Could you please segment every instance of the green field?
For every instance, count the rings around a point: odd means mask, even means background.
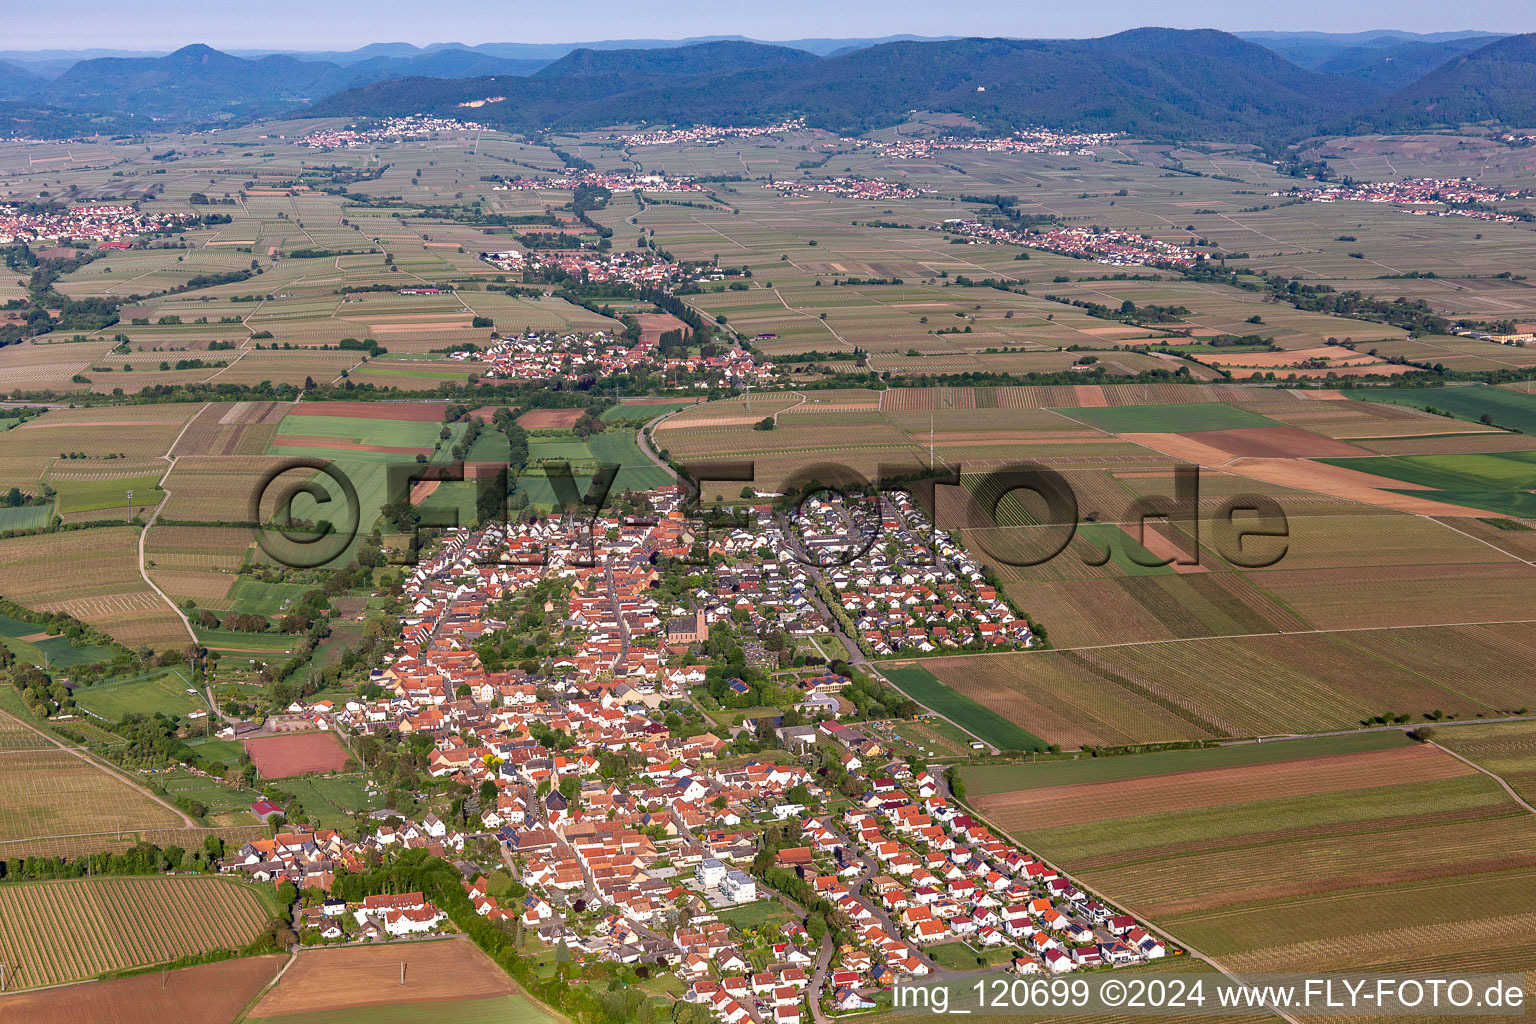
[[[450,437],[434,452],[444,425],[440,423],[360,418],[291,415],[284,418],[272,446],[273,454],[314,458],[333,463],[337,471],[345,475],[357,493],[361,522],[352,543],[331,561],[339,565],[355,552],[359,537],[365,536],[377,520],[380,508],[394,497],[389,493],[392,476],[396,485],[404,486],[410,474],[420,471],[410,452],[383,452],[327,448],[320,445],[306,446],[302,438],[335,438],[364,444],[417,449],[429,453],[430,464],[446,465],[454,445],[462,438],[467,425],[461,422],[448,425]],[[300,519],[326,519],[333,503],[323,505],[304,495],[294,500],[293,514]],[[336,487],[323,473],[316,478],[328,495]],[[350,520],[335,524],[343,531],[353,526]],[[469,489],[447,484],[450,489]]]
[[[418,1003],[394,1004],[281,1015],[276,1017],[248,1018],[249,1024],[439,1024],[446,1019],[458,1024],[553,1024],[554,1018],[541,1006],[527,996],[515,994],[481,999],[444,1002],[440,1000]]]
[[[232,604],[232,611],[264,615],[270,618],[283,614],[285,604],[294,601],[304,593],[313,588],[305,584],[281,583],[267,583],[238,575],[226,597]]]
[[[601,419],[608,423],[624,422],[638,425],[648,422],[653,418],[691,407],[693,403],[685,402],[659,402],[657,403],[621,403],[606,410],[601,414]]]
[[[615,496],[627,490],[645,490],[674,483],[673,477],[648,458],[637,446],[633,432],[623,428],[592,435],[584,441],[572,433],[530,437],[530,470],[518,478],[518,489],[527,495],[531,505],[540,508],[552,508],[560,502],[550,476],[536,469],[542,460],[568,460],[578,493],[583,496],[589,490],[593,473],[599,465],[616,465],[620,466],[610,493]]]
[[[1112,433],[1176,433],[1279,426],[1277,422],[1237,406],[1214,402],[1184,404],[1112,406],[1108,407],[1057,409],[1061,414]]]
[[[1243,743],[1199,749],[1160,751],[1141,754],[1106,757],[1085,756],[1012,765],[971,765],[961,769],[969,797],[1058,786],[1103,782],[1209,769],[1280,762],[1297,758],[1369,751],[1406,745],[1410,742],[1402,732],[1386,731],[1342,736],[1257,743]]]
[[[58,490],[57,507],[61,515],[91,511],[121,509],[126,520],[129,503],[127,492],[133,492],[132,505],[138,515],[159,504],[164,495],[158,486],[160,477],[154,474],[136,477],[99,480],[50,479],[48,484]]]
[[[352,826],[354,814],[384,807],[387,798],[380,791],[370,796],[366,791],[368,783],[367,777],[362,775],[337,775],[318,777],[297,777],[280,780],[278,786],[298,798],[304,810],[323,827],[343,828]]]
[[[67,637],[60,635],[25,641],[23,637],[35,636],[45,631],[42,626],[0,615],[0,642],[20,660],[30,664],[55,668],[69,668],[77,665],[92,664],[111,659],[116,653],[111,648],[92,645],[77,645]]]
[[[1001,749],[1025,751],[1046,749],[1046,743],[1017,725],[982,707],[941,682],[921,665],[883,666],[878,671],[908,696],[972,733],[981,740]]]
[[[204,804],[210,815],[229,816],[228,820],[220,817],[220,824],[255,824],[254,818],[247,816],[249,807],[261,798],[259,793],[225,784],[217,780],[183,771],[156,773],[154,781],[174,797],[184,797]]]
[[[1401,492],[1523,518],[1536,516],[1536,450],[1482,454],[1430,455],[1319,459],[1329,464],[1432,488],[1438,493],[1415,490]]]
[[[54,512],[52,505],[41,505],[12,508],[0,508],[0,533],[13,530],[39,529],[48,525]]]
[[[1167,564],[1157,565],[1159,558],[1147,549],[1123,528],[1112,523],[1085,523],[1078,524],[1076,529],[1077,535],[1092,545],[1096,551],[1110,553],[1110,562],[1127,576],[1167,575],[1176,573],[1176,569]]]
[[[188,685],[184,669],[161,669],[128,677],[108,680],[77,690],[75,695],[77,703],[89,713],[114,722],[131,713],[150,715],[158,713],[170,716],[181,716],[191,711],[206,709],[206,700],[185,692]]]
[[[766,925],[776,928],[791,919],[789,912],[777,899],[760,899],[752,903],[721,910],[716,915],[719,919],[728,923],[737,928],[759,928]]]
[[[421,421],[335,416],[311,416],[291,414],[283,418],[274,445],[285,446],[285,438],[300,437],[321,437],[355,441],[364,444],[431,449],[439,439],[442,424]],[[463,431],[463,424],[455,424],[459,432]]]
[[[247,633],[222,629],[207,629],[193,627],[200,643],[213,649],[239,652],[289,652],[293,647],[296,638],[292,635],[272,633]]]
[[[244,754],[243,746],[239,742],[231,740],[205,739],[194,739],[188,741],[188,745],[196,750],[203,757],[209,760],[222,762],[226,764],[233,764],[240,761]]]
[[[1353,399],[1409,406],[1422,409],[1427,406],[1469,421],[1479,421],[1483,415],[1488,414],[1495,424],[1536,435],[1536,396],[1498,387],[1475,385],[1417,389],[1397,388],[1357,388],[1345,392]]]

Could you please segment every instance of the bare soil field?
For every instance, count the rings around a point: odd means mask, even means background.
[[[1395,492],[1426,489],[1407,483],[1339,467],[1302,460],[1239,460],[1223,464],[1226,471],[1242,476],[1298,489],[1316,491],[1353,501],[1416,514],[1435,516],[1486,516],[1487,512]]]
[[[318,401],[304,402],[292,408],[296,413],[307,416],[327,416],[349,418],[401,420],[415,422],[440,422],[446,404],[438,402],[360,402]]]
[[[569,429],[579,421],[584,413],[583,409],[538,409],[523,414],[516,422],[525,429]]]
[[[479,998],[509,994],[517,990],[509,977],[467,940],[453,939],[375,947],[302,950],[279,984],[257,1004],[252,1015],[262,1018],[294,1013],[326,1011],[401,1003]],[[400,984],[402,962],[405,966],[405,985]]]
[[[305,774],[338,771],[345,767],[349,756],[334,735],[328,732],[310,732],[282,736],[262,737],[244,741],[244,745],[263,778],[282,778]]]
[[[331,437],[286,434],[276,439],[276,446],[281,447],[294,447],[401,454],[430,454],[430,449],[416,447],[369,444]]]
[[[1181,436],[1239,457],[1270,458],[1301,458],[1334,457],[1346,452],[1362,455],[1369,453],[1348,443],[1314,434],[1297,427],[1258,427],[1185,433]]]
[[[1469,774],[1473,769],[1434,748],[1423,746],[1356,754],[1341,754],[1274,764],[1217,769],[1105,783],[1096,783],[976,798],[977,808],[1010,830],[1067,825],[1190,808],[1203,808],[1260,800],[1448,778]]]
[[[146,1021],[173,1021],[177,1024],[228,1024],[267,984],[285,959],[275,955],[228,961],[119,979],[0,996],[0,1024],[33,1024],[40,1021],[68,1021],[72,1024],[141,1024]]]

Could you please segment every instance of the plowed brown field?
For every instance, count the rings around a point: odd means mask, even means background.
[[[1429,746],[1416,746],[1358,754],[1340,754],[1279,763],[1173,774],[1130,780],[1057,787],[978,797],[975,805],[1009,831],[1074,824],[1192,808],[1203,808],[1262,800],[1448,778],[1470,774],[1474,769]]]

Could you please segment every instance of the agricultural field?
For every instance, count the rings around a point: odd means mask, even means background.
[[[1045,743],[1012,720],[997,715],[978,703],[966,697],[953,687],[946,687],[921,665],[906,663],[894,663],[881,666],[880,673],[903,692],[986,743],[999,749],[1022,751],[1042,749]]]
[[[1483,386],[1464,386],[1427,389],[1364,389],[1350,392],[1350,396],[1360,400],[1407,406],[1421,409],[1428,407],[1464,420],[1476,422],[1486,415],[1494,424],[1526,433],[1536,433],[1536,395],[1516,390]]]
[[[256,938],[275,913],[274,902],[255,886],[213,876],[106,878],[8,884],[0,888],[0,949],[4,954],[10,987],[31,988],[91,978],[107,972],[160,963],[214,950],[242,948]]]
[[[674,480],[667,472],[659,467],[637,446],[634,432],[621,426],[582,439],[572,432],[543,429],[529,437],[529,464],[516,483],[518,490],[525,494],[533,507],[544,509],[554,508],[562,502],[552,478],[567,474],[573,477],[577,495],[586,495],[599,466],[614,465],[619,467],[612,482],[612,493],[616,495],[626,490],[643,490],[672,484]],[[544,462],[554,463],[547,469]]]
[[[49,635],[37,625],[0,615],[0,642],[21,661],[38,666],[65,668],[108,660],[116,654],[111,648],[78,643],[63,635]]]
[[[457,1001],[507,1000],[497,1009],[514,1010],[517,1003],[527,1008],[508,1017],[493,1018],[536,1024],[551,1019],[530,1000],[517,994],[511,979],[472,944],[455,938],[438,941],[405,943],[386,948],[309,949],[299,952],[297,962],[285,973],[281,981],[250,1012],[256,1021],[278,1020],[293,1024],[309,1024],[309,1019],[338,1020],[338,1014],[374,1007],[357,1020],[416,1020],[408,1017],[382,1017],[369,1014],[390,1014],[395,1006],[417,1004],[430,1005],[437,1020]]]
[[[193,711],[207,709],[203,697],[186,692],[191,687],[186,666],[108,679],[77,691],[76,702],[90,715],[112,722],[120,721],[125,715],[132,713],[151,715],[159,713],[171,717],[181,716]]]
[[[50,847],[70,848],[69,838],[87,836],[109,838],[144,829],[178,828],[186,822],[181,814],[86,758],[43,741],[33,742],[34,733],[9,730],[2,734],[12,742],[0,750],[0,844],[0,860],[14,854],[15,844],[25,844],[31,856],[45,851]]]
[[[172,607],[145,582],[138,572],[138,528],[124,526],[97,528],[77,533],[57,533],[0,539],[0,596],[42,611],[62,611],[100,629],[126,645],[147,644],[169,646],[191,638]],[[48,564],[49,573],[29,572],[29,568]]]
[[[173,1020],[183,1024],[230,1024],[272,979],[284,961],[280,956],[265,956],[233,960],[35,992],[19,992],[0,996],[0,1024],[19,1024],[40,1020],[67,1020],[87,1024],[136,1024],[148,1020]]]
[[[1431,727],[1423,730],[1435,743],[1470,759],[1483,768],[1497,775],[1528,802],[1536,802],[1536,722],[1515,722],[1465,725],[1442,728]]]
[[[977,781],[976,807],[984,816],[1019,835],[1027,845],[1138,915],[1147,915],[1180,939],[1237,971],[1306,970],[1324,950],[1337,970],[1424,970],[1431,964],[1471,964],[1490,941],[1500,947],[1500,969],[1523,969],[1536,951],[1524,936],[1536,909],[1530,898],[1536,873],[1536,822],[1490,779],[1431,745],[1413,744],[1397,732],[1389,742],[1374,734],[1079,762],[1057,762],[1004,769],[966,769],[966,782]]]
[[[1519,518],[1536,518],[1536,496],[1531,491],[1536,485],[1536,451],[1509,451],[1482,454],[1381,456],[1355,459],[1328,459],[1328,464],[1402,481],[1415,495],[1430,492],[1430,496],[1449,504],[1472,507]]]
[[[1341,632],[1216,638],[1092,648],[927,659],[923,664],[939,682],[993,714],[1065,748],[1317,732],[1357,728],[1386,713],[1423,724],[1437,712],[1464,719],[1524,713],[1536,704],[1536,692],[1506,671],[1510,660],[1532,656],[1536,633],[1528,622],[1497,625],[1451,626],[1433,630],[1367,629]]]

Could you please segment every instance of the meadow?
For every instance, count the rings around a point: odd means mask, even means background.
[[[155,670],[150,672],[109,679],[76,691],[76,702],[88,713],[111,722],[120,721],[127,713],[162,714],[172,717],[207,708],[204,699],[186,692],[190,685],[185,667]]]
[[[1429,407],[1468,421],[1480,421],[1486,414],[1494,424],[1526,433],[1536,433],[1536,396],[1516,390],[1475,385],[1424,389],[1408,389],[1374,388],[1351,392],[1349,396],[1361,400],[1422,408]]]

